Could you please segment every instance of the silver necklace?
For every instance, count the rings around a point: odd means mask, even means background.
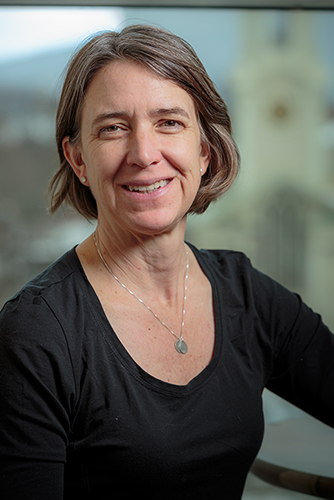
[[[122,283],[119,279],[111,270],[104,258],[99,248],[97,243],[95,231],[94,230],[93,236],[96,249],[99,256],[102,262],[108,271],[119,284],[130,294],[134,297],[151,312],[156,319],[177,339],[174,345],[176,350],[179,354],[186,354],[188,349],[187,345],[183,338],[183,333],[185,318],[185,310],[187,295],[187,286],[189,270],[189,256],[187,250],[185,249],[186,254],[187,258],[185,278],[185,283],[183,305],[182,317],[181,330],[180,336],[176,335],[154,312],[148,305],[133,292]]]

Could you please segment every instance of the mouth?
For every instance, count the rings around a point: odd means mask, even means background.
[[[161,180],[150,185],[146,185],[140,186],[141,185],[135,186],[127,185],[123,186],[128,190],[132,192],[150,193],[156,191],[161,188],[167,185],[170,181],[168,180]]]

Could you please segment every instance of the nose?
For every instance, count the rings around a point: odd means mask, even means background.
[[[153,164],[157,164],[161,159],[162,155],[159,146],[157,137],[155,135],[153,130],[148,127],[138,127],[132,131],[129,140],[127,159],[127,163],[130,165],[145,168]]]

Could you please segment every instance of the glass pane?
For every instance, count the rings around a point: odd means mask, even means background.
[[[236,185],[203,215],[190,217],[186,238],[199,247],[214,248],[228,248],[245,252],[257,267],[300,294],[313,308],[322,314],[326,323],[334,331],[334,201],[334,12],[201,9],[127,8],[20,8],[0,7],[0,166],[1,172],[0,195],[0,305],[24,284],[69,248],[83,240],[95,227],[69,209],[50,219],[45,208],[45,192],[52,173],[58,166],[54,135],[55,112],[63,71],[72,52],[90,33],[135,23],[151,23],[162,26],[183,37],[193,45],[230,109],[236,141],[241,151],[242,169]],[[267,411],[270,416],[285,415],[285,407],[269,400]],[[305,496],[289,494],[289,498],[301,498]]]
[[[189,218],[187,238],[201,247],[224,247],[243,251],[249,255],[256,266],[298,292],[323,315],[326,322],[334,328],[334,311],[332,304],[334,289],[334,265],[332,257],[334,250],[333,222],[334,150],[333,146],[334,72],[333,37],[334,13],[330,11],[260,11],[212,9],[116,8],[20,8],[0,7],[0,14],[0,165],[2,176],[0,187],[0,208],[1,240],[0,251],[1,303],[37,272],[73,244],[81,240],[92,228],[72,212],[62,213],[52,220],[46,215],[44,195],[48,181],[57,164],[55,145],[53,135],[56,104],[63,70],[70,55],[77,45],[91,33],[132,23],[151,23],[160,25],[182,36],[193,45],[227,103],[231,112],[236,140],[242,154],[242,170],[235,187],[203,215]]]

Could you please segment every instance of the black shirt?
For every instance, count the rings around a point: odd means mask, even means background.
[[[130,499],[141,495],[147,499],[240,499],[248,471],[260,447],[263,433],[262,392],[265,387],[334,427],[334,337],[322,323],[320,318],[302,303],[300,298],[254,269],[244,254],[227,251],[200,251],[191,247],[212,286],[216,333],[213,359],[205,369],[185,386],[174,385],[154,378],[137,365],[115,335],[73,249],[51,266],[5,305],[0,317],[0,453],[1,466],[0,495],[4,500],[29,499],[39,500],[82,499]]]

